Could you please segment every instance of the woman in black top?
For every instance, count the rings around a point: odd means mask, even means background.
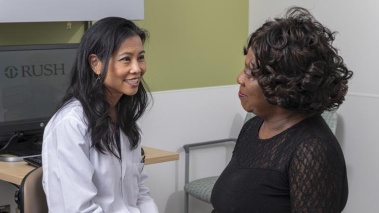
[[[239,96],[244,109],[257,115],[245,123],[241,131],[231,160],[217,181],[212,192],[211,201],[216,213],[266,213],[313,212],[328,213],[341,212],[346,205],[348,194],[348,187],[344,157],[338,141],[321,116],[324,110],[334,111],[342,104],[348,88],[347,83],[353,72],[348,70],[337,50],[332,45],[334,33],[317,21],[306,9],[294,7],[289,9],[284,17],[268,21],[251,35],[245,48],[245,67],[236,79],[240,86]]]

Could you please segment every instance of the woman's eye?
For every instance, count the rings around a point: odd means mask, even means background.
[[[123,57],[125,58],[121,58],[121,61],[130,61],[130,57]]]
[[[242,72],[244,72],[245,76],[249,79],[253,77],[252,73],[251,75],[251,70],[246,70],[246,69]]]
[[[258,68],[256,64],[252,62],[250,62],[249,65],[250,70],[253,70]]]
[[[145,56],[144,55],[140,55],[138,58],[139,61],[141,61],[145,59]]]

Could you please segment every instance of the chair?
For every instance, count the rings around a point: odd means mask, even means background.
[[[195,180],[189,182],[189,172],[190,150],[192,149],[199,148],[207,146],[219,145],[227,143],[233,143],[237,141],[237,138],[228,138],[226,139],[217,140],[188,144],[184,145],[183,147],[185,151],[185,184],[184,188],[185,194],[185,213],[189,213],[189,195],[190,195],[207,203],[210,203],[210,199],[212,190],[215,183],[218,177],[219,176],[207,177]],[[245,118],[244,123],[256,115],[252,113],[247,113]]]
[[[184,188],[185,194],[185,213],[189,213],[189,195],[190,195],[198,199],[207,203],[210,203],[211,195],[214,185],[218,178],[218,176],[207,177],[198,179],[189,182],[189,173],[190,151],[192,149],[198,149],[202,147],[208,146],[220,145],[226,143],[236,142],[238,138],[227,138],[229,139],[224,139],[209,141],[202,142],[184,145],[183,147],[185,151],[185,184]],[[334,134],[335,134],[337,125],[337,116],[336,112],[326,111],[322,113],[322,116]],[[255,115],[251,113],[247,113],[244,123]]]
[[[323,118],[326,122],[333,133],[334,134],[336,134],[337,124],[337,113],[334,111],[325,111],[321,114]]]
[[[48,213],[48,210],[46,198],[42,185],[42,166],[33,170],[26,175],[23,179],[20,186],[16,193],[15,197],[16,203],[17,203],[21,213]]]

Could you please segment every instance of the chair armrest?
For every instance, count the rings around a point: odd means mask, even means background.
[[[226,138],[228,139],[224,139],[209,141],[200,142],[196,143],[188,144],[183,145],[183,147],[186,153],[189,153],[190,149],[190,148],[203,146],[215,144],[227,142],[235,142],[238,140],[235,138]]]
[[[183,149],[185,150],[185,183],[186,185],[189,181],[189,165],[190,157],[189,153],[191,148],[192,148],[211,145],[215,144],[219,144],[227,142],[235,142],[238,140],[235,138],[229,138],[225,139],[221,139],[217,140],[200,142],[196,143],[187,144],[183,145]]]

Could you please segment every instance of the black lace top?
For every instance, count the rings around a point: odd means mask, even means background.
[[[339,143],[321,116],[315,115],[302,121],[281,133],[269,139],[261,140],[258,136],[258,131],[263,121],[260,117],[255,117],[246,122],[241,131],[231,160],[215,184],[211,198],[216,213],[282,213],[297,212],[305,213],[309,212],[326,213],[341,212],[347,202],[348,190],[345,161]]]

